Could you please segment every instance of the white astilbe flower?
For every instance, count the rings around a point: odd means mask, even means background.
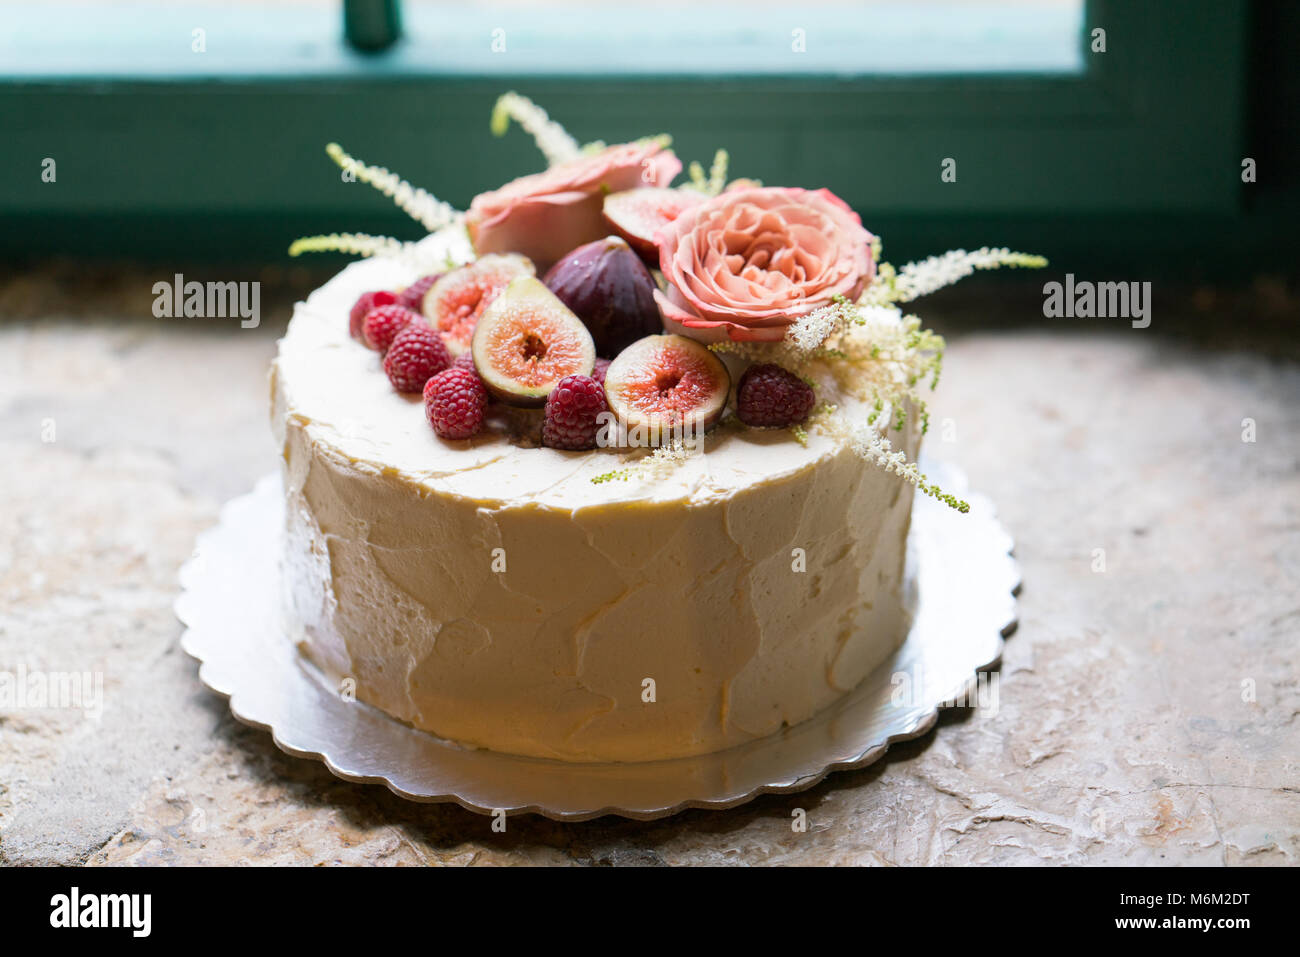
[[[651,454],[640,459],[625,468],[601,474],[592,478],[592,482],[598,484],[610,481],[655,480],[665,478],[686,462],[692,453],[681,441],[677,440],[667,445],[656,448]]]
[[[547,160],[548,166],[552,166],[575,159],[584,152],[575,139],[557,122],[550,119],[546,111],[527,98],[511,91],[498,98],[493,110],[490,123],[492,133],[497,136],[504,135],[512,119],[534,138],[537,146]],[[604,144],[590,144],[594,149]]]
[[[941,289],[971,275],[977,270],[985,270],[1003,267],[1018,268],[1042,268],[1048,263],[1044,257],[1011,251],[1005,247],[992,249],[985,247],[973,252],[954,250],[921,261],[908,263],[896,272],[886,264],[882,265],[876,280],[867,289],[860,301],[864,304],[884,305],[895,302],[908,302]]]
[[[788,338],[777,342],[738,341],[726,340],[715,343],[710,343],[707,347],[711,352],[731,355],[750,363],[774,362],[795,370],[805,358],[804,353],[794,348]]]
[[[882,335],[887,331],[893,331],[910,326],[900,309],[895,306],[882,306],[867,304],[856,307],[857,324],[865,329],[869,335],[878,336]],[[919,317],[916,321],[919,326]]]
[[[421,224],[431,233],[461,220],[464,214],[422,189],[413,186],[385,168],[367,165],[346,153],[338,144],[331,143],[326,146],[327,153],[333,161],[359,181],[372,186],[393,200],[397,206]]]
[[[829,304],[818,308],[797,319],[788,329],[786,339],[796,349],[806,353],[815,350],[833,338],[843,335],[854,326],[884,327],[897,325],[901,314],[896,307],[885,305],[856,305],[841,297]]]
[[[943,502],[958,511],[964,513],[969,511],[969,504],[931,484],[914,462],[909,461],[903,451],[894,449],[890,440],[880,433],[877,427],[869,423],[852,422],[832,413],[819,417],[816,425],[821,431],[845,441],[858,456],[884,470],[899,476],[923,493]]]
[[[305,252],[340,252],[363,257],[382,256],[397,256],[410,252],[416,245],[385,236],[377,236],[361,233],[335,233],[300,238],[294,241],[289,248],[289,255],[294,258]]]
[[[828,339],[854,321],[856,310],[854,306],[846,300],[839,299],[832,303],[818,308],[797,319],[787,330],[786,338],[796,349],[807,352],[819,347]]]
[[[406,242],[390,237],[356,233],[335,233],[300,238],[290,245],[289,254],[293,258],[305,253],[336,252],[368,258],[373,257],[397,262],[412,272],[423,274],[447,271],[472,260],[472,255],[467,255],[461,248],[448,248],[444,245],[431,245],[427,242]]]
[[[707,187],[709,194],[713,196],[719,195],[726,187],[729,162],[729,153],[724,149],[718,149],[715,153],[714,161],[711,167]]]
[[[652,454],[639,462],[643,478],[656,479],[666,477],[686,462],[692,453],[681,442],[675,442],[669,445],[656,448]]]
[[[693,161],[689,164],[688,173],[690,180],[689,188],[696,192],[712,197],[721,194],[726,187],[729,162],[729,153],[724,149],[717,149],[709,172],[706,178],[702,165],[697,161]]]

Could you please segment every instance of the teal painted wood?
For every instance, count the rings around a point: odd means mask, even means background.
[[[378,52],[389,48],[402,36],[399,0],[343,0],[345,38],[352,48],[366,52]]]
[[[1293,275],[1297,264],[1289,245],[1280,239],[1294,219],[1254,221],[1245,229],[1241,217],[1203,214],[1128,214],[1082,215],[1066,219],[1049,215],[1034,216],[867,214],[864,221],[884,239],[884,259],[899,264],[951,249],[1007,246],[1048,256],[1051,279],[1070,271],[1083,278],[1165,279],[1247,284],[1260,269]],[[340,225],[335,214],[296,215],[289,221],[278,214],[254,212],[209,214],[197,219],[190,214],[127,213],[56,216],[29,214],[3,216],[3,239],[9,261],[53,254],[94,259],[133,259],[162,263],[228,263],[262,267],[340,268],[352,258],[336,254],[315,254],[289,260],[285,254],[289,237],[333,231]],[[348,217],[348,230],[416,237],[419,229],[404,216],[372,211]],[[1003,272],[996,278],[1041,284],[1050,276],[1035,271]]]
[[[1188,0],[1145,4],[1090,3],[1085,26],[1107,29],[1107,52],[1086,54],[1084,73],[952,76],[490,75],[444,72],[409,39],[398,45],[402,63],[345,52],[339,22],[311,42],[329,46],[330,69],[313,76],[297,73],[140,75],[0,81],[4,149],[0,153],[0,244],[8,253],[69,244],[72,225],[80,238],[103,233],[102,254],[145,254],[154,233],[183,237],[192,255],[230,255],[232,241],[249,259],[280,255],[292,237],[312,231],[384,229],[409,237],[418,233],[372,189],[343,181],[322,150],[332,140],[463,207],[475,193],[540,167],[541,158],[521,131],[493,140],[486,121],[497,94],[511,87],[536,99],[581,139],[615,140],[669,131],[682,158],[708,162],[717,146],[731,151],[733,175],[836,190],[861,211],[867,223],[974,222],[1047,224],[1108,216],[1185,222],[1207,214],[1229,223],[1240,213],[1246,13],[1243,0]],[[964,242],[1031,245],[1034,228],[1021,235],[976,235]],[[956,159],[957,182],[942,182],[941,162]],[[57,161],[56,182],[41,181],[44,158]]]

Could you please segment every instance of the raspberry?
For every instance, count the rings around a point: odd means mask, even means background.
[[[383,368],[395,390],[399,392],[420,392],[430,378],[448,368],[451,362],[451,356],[438,334],[423,319],[409,323],[393,340],[383,359]]]
[[[426,293],[443,274],[439,273],[423,276],[408,286],[401,292],[397,294],[396,300],[398,304],[417,312],[423,312],[423,301]]]
[[[465,369],[477,375],[477,371],[475,367],[472,353],[468,351],[456,357],[452,364],[455,367]]]
[[[597,416],[607,409],[605,393],[602,385],[593,376],[569,375],[560,380],[547,398],[542,438],[545,445],[558,449],[581,450],[594,448],[599,427]]]
[[[451,367],[430,378],[423,388],[426,416],[436,434],[445,439],[461,439],[471,437],[481,429],[488,398],[486,390],[478,376],[462,368]]]
[[[606,372],[610,365],[610,360],[601,358],[595,360],[594,368],[591,377],[603,387],[605,383]]]
[[[384,290],[363,293],[351,308],[349,320],[349,333],[355,339],[362,341],[362,329],[364,321],[369,312],[375,308],[397,302],[397,297],[394,293]]]
[[[398,305],[394,304],[376,308],[366,315],[362,328],[363,340],[368,347],[382,353],[386,352],[399,332],[413,320],[419,318],[415,312]]]
[[[809,415],[816,400],[812,387],[789,371],[777,365],[768,363],[751,366],[742,376],[737,393],[737,415],[745,425],[785,427],[803,422]]]

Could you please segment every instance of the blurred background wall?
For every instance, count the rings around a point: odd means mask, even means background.
[[[53,255],[105,260],[284,263],[291,238],[317,232],[362,231],[414,237],[419,228],[367,187],[343,182],[322,148],[331,140],[462,207],[476,194],[542,165],[528,136],[515,128],[498,140],[487,129],[491,104],[507,88],[532,97],[583,141],[670,132],[683,159],[707,163],[719,146],[730,150],[733,175],[835,190],[857,208],[897,262],[956,246],[1003,245],[1041,252],[1065,268],[1220,280],[1265,272],[1295,275],[1290,225],[1300,206],[1294,123],[1300,58],[1297,4],[1235,0],[1047,0],[698,4],[667,2],[644,8],[570,0],[551,4],[298,0],[217,4],[56,1],[0,4],[0,245],[10,267]],[[941,163],[955,159],[956,181],[941,180]],[[1243,182],[1243,163],[1251,159],[1255,182]],[[345,6],[355,42],[345,39]]]

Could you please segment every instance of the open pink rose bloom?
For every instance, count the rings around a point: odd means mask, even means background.
[[[667,186],[682,168],[676,155],[653,141],[615,145],[591,156],[585,156],[512,181],[497,189],[474,197],[465,222],[477,254],[515,252],[528,256],[541,271],[578,246],[603,238],[609,231],[601,217],[604,195],[644,186]]]
[[[701,341],[777,341],[795,320],[841,295],[855,301],[876,273],[871,246],[873,238],[847,204],[826,189],[811,191],[798,188],[762,187],[728,191],[681,214],[656,234],[661,269],[668,282],[667,292],[655,293],[668,329]]]

